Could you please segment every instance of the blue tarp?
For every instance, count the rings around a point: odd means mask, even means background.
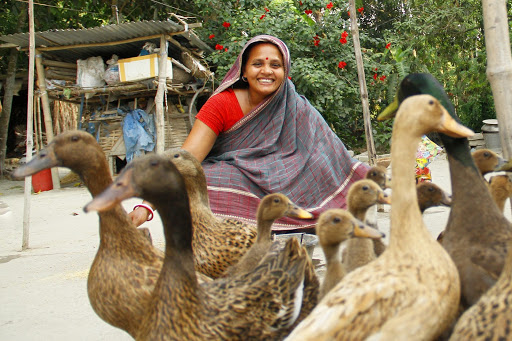
[[[132,157],[142,154],[142,151],[153,151],[156,139],[155,126],[153,115],[148,115],[144,110],[136,109],[127,113],[123,121],[123,134],[126,151],[126,159],[128,163],[134,158]]]

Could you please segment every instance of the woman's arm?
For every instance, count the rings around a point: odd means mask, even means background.
[[[182,149],[186,150],[196,157],[199,162],[202,162],[206,157],[212,148],[216,140],[217,136],[213,130],[200,120],[196,120],[188,136],[182,145]]]
[[[196,157],[201,163],[210,151],[217,137],[214,131],[200,120],[196,120],[188,136],[182,146],[182,148],[186,150]],[[144,207],[138,207],[128,214],[135,226],[139,226],[145,222],[150,216],[151,212]],[[143,201],[142,203],[153,207],[149,202]]]

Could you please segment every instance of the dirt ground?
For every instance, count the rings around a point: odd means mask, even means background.
[[[30,195],[29,249],[21,251],[24,210],[24,181],[0,180],[0,230],[2,234],[0,245],[0,340],[130,340],[129,335],[124,332],[109,325],[96,316],[89,303],[86,288],[88,271],[98,247],[98,219],[95,213],[85,214],[81,209],[91,198],[86,188],[72,186]],[[437,207],[427,210],[424,216],[425,223],[434,237],[445,227],[450,208]],[[434,182],[450,193],[451,191],[448,167],[445,155],[441,153],[431,165]],[[164,242],[160,219],[157,214],[154,220],[145,224],[151,231],[154,243],[157,247],[162,248]],[[377,213],[379,227],[389,235],[389,206],[385,211]],[[324,270],[322,251],[317,246],[313,255],[320,276]],[[124,207],[130,211],[135,203],[139,203],[140,199],[132,199],[124,202]],[[509,220],[511,210],[508,202],[505,211]]]

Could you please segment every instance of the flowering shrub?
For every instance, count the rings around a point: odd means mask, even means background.
[[[216,51],[207,57],[211,66],[215,66],[216,82],[220,82],[243,46],[252,37],[259,34],[270,34],[280,38],[287,44],[290,50],[292,65],[290,76],[299,93],[303,94],[322,114],[329,124],[349,148],[365,147],[364,124],[353,43],[349,37],[350,19],[345,15],[348,10],[348,3],[339,4],[331,1],[302,0],[285,2],[240,2],[246,5],[238,9],[235,16],[231,10],[230,15],[222,16],[223,10],[216,9],[216,21],[205,21],[203,30],[206,36],[215,36],[211,39]],[[372,116],[376,116],[383,109],[382,96],[387,94],[388,87],[388,78],[393,69],[394,60],[388,57],[392,50],[383,39],[370,37],[364,31],[360,31],[360,42],[364,51],[363,56]],[[379,130],[386,130],[389,123],[378,123]],[[357,12],[359,17],[364,10],[361,6]],[[373,70],[378,68],[379,72]]]

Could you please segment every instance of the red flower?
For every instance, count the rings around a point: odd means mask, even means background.
[[[356,10],[360,13],[362,13],[364,9],[364,8],[365,7],[361,7]]]
[[[385,74],[384,76],[383,74],[379,79],[382,81],[384,81],[386,78]]]
[[[319,35],[316,35],[313,37],[314,41],[314,45],[317,46],[319,45],[320,41],[319,37],[317,36]]]
[[[221,45],[220,44],[216,44],[215,49],[218,50],[222,50],[224,47]]]
[[[347,63],[343,61],[340,61],[338,65],[338,68],[343,69],[346,67]]]
[[[312,14],[312,10],[310,9],[306,10],[305,9],[305,13],[309,15],[310,14]]]
[[[374,71],[377,71],[378,69],[379,68],[375,68]]]
[[[391,43],[387,43],[389,44],[386,44],[385,48],[388,49],[390,49]]]
[[[299,1],[299,5],[302,6],[303,5],[302,1]]]
[[[341,44],[346,44],[347,43],[347,39],[343,37],[339,40]]]
[[[265,7],[264,10],[267,12],[269,12],[269,9]]]
[[[377,80],[378,75],[376,74],[374,74],[373,77],[374,80]]]
[[[347,12],[349,17],[350,17],[350,11]]]
[[[232,25],[228,22],[223,22],[222,26],[226,28],[226,29],[230,27]]]
[[[330,3],[326,5],[327,10],[328,9],[331,9],[333,6],[332,0]]]
[[[341,37],[344,38],[348,37],[348,33],[345,31],[341,33]]]
[[[214,34],[210,34],[209,37],[209,39],[212,39],[216,36]]]
[[[261,20],[264,18],[265,18],[266,15],[264,14],[260,16],[262,17],[258,18]]]

